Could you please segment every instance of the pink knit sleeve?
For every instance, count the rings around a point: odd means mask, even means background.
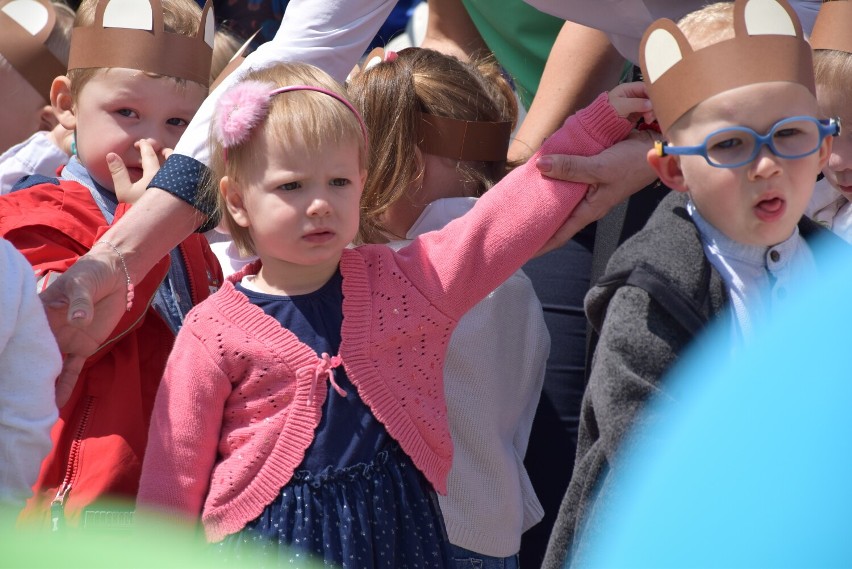
[[[516,169],[483,196],[469,213],[453,221],[440,231],[424,234],[398,253],[398,263],[410,281],[445,314],[456,319],[503,282],[535,254],[562,225],[585,194],[588,184],[558,181],[541,175],[534,165],[539,155],[560,153],[584,156],[595,155],[625,137],[633,127],[632,123],[619,117],[604,92],[588,107],[567,119],[565,123],[526,164]]]
[[[210,482],[211,474],[217,455],[224,405],[231,391],[231,383],[209,353],[202,339],[207,334],[212,336],[214,332],[194,329],[191,312],[175,341],[156,399],[149,432],[149,438],[143,464],[137,503],[140,508],[155,509],[168,513],[199,519]]]

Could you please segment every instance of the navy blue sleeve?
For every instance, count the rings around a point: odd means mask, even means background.
[[[149,184],[149,188],[154,187],[159,188],[181,199],[191,205],[206,216],[206,221],[196,232],[204,232],[214,228],[218,222],[218,217],[214,201],[202,191],[203,184],[209,179],[210,173],[206,165],[190,157],[178,154],[171,154]]]

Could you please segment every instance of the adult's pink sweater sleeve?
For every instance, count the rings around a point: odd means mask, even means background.
[[[155,509],[190,519],[199,519],[208,489],[217,453],[225,402],[231,392],[232,384],[219,366],[217,355],[209,353],[208,348],[199,337],[204,331],[194,329],[190,313],[175,341],[157,396],[150,426],[148,443],[144,459],[137,501],[139,509]]]
[[[631,122],[619,116],[608,100],[608,95],[604,92],[589,106],[568,118],[563,126],[543,144],[540,150],[525,164],[512,172],[480,198],[473,209],[440,230],[422,235],[399,253],[398,264],[420,291],[448,316],[457,319],[491,291],[508,278],[536,253],[564,223],[585,195],[588,185],[584,183],[566,182],[545,177],[534,166],[539,156],[550,154],[593,156],[626,137],[633,127]]]

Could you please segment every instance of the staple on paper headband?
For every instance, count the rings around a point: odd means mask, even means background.
[[[68,69],[123,67],[193,81],[205,86],[209,85],[213,43],[215,28],[211,0],[207,0],[202,12],[199,28],[195,37],[165,32],[161,0],[100,0],[96,9],[95,20],[92,26],[76,27],[72,32]]]
[[[506,159],[512,127],[512,122],[498,122],[468,121],[421,113],[420,128],[421,148],[425,153],[467,161],[498,161]]]

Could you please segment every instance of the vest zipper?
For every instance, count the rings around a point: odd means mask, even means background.
[[[87,396],[82,416],[71,445],[65,475],[56,495],[50,504],[51,518],[51,531],[60,531],[64,526],[64,504],[75,480],[79,466],[80,452],[85,432],[94,407],[95,397]]]

